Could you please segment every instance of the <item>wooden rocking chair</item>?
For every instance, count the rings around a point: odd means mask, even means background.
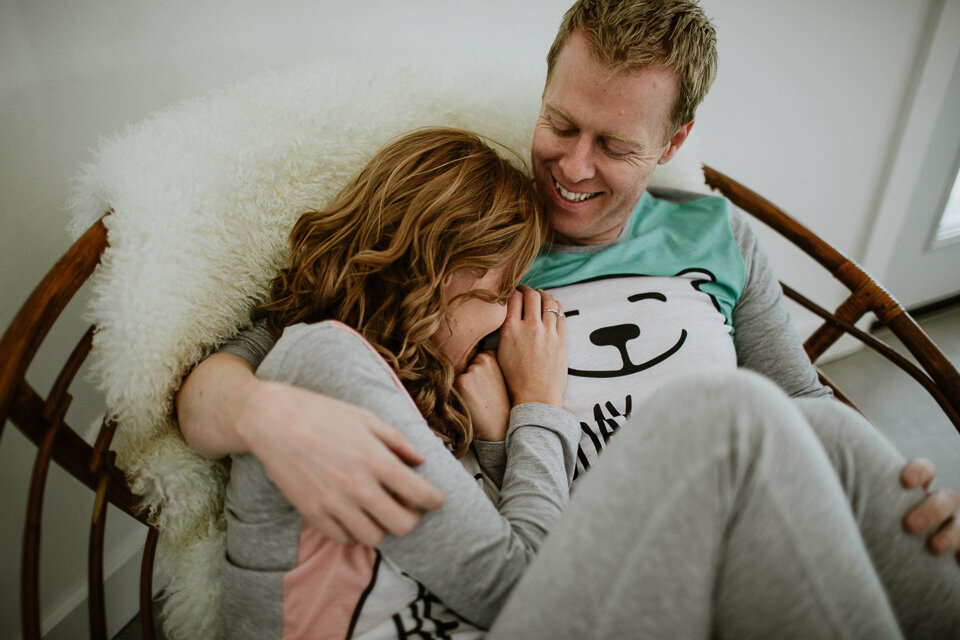
[[[88,576],[91,638],[107,638],[103,570],[105,517],[108,502],[144,523],[149,529],[141,566],[140,613],[144,639],[156,637],[151,605],[153,564],[159,532],[138,508],[140,501],[130,490],[109,449],[115,425],[105,420],[94,444],[89,446],[63,419],[70,401],[69,386],[91,348],[94,327],[88,329],[72,352],[47,397],[42,399],[23,377],[37,351],[66,304],[95,269],[108,241],[103,221],[98,221],[65,253],[29,297],[0,340],[0,415],[5,423],[8,419],[38,447],[29,492],[21,561],[21,624],[25,640],[40,639],[39,561],[42,509],[47,472],[52,460],[96,494],[90,528]],[[906,311],[885,290],[847,258],[766,200],[711,168],[704,168],[707,184],[793,242],[823,266],[850,290],[850,295],[833,313],[825,310],[785,285],[787,295],[823,318],[825,323],[804,342],[807,352],[814,361],[843,334],[852,335],[908,373],[930,393],[960,432],[960,375]],[[893,331],[919,363],[915,365],[884,344],[853,326],[866,312],[872,312]],[[842,398],[846,398],[831,382],[825,380]]]

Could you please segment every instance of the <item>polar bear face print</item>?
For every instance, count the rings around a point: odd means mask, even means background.
[[[587,467],[612,434],[667,380],[707,367],[736,367],[736,361],[729,326],[714,299],[699,287],[714,280],[712,273],[693,268],[672,277],[614,275],[548,290],[562,303],[565,312],[568,348],[568,381],[563,405],[580,419],[583,432],[578,473]]]

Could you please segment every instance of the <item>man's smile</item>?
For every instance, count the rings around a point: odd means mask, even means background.
[[[560,196],[565,200],[574,203],[581,202],[600,194],[596,192],[579,193],[566,190],[554,177],[553,182],[555,187]]]

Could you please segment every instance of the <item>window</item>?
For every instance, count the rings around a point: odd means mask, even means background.
[[[960,237],[960,169],[956,173],[953,185],[942,214],[936,234],[936,241],[944,241]]]

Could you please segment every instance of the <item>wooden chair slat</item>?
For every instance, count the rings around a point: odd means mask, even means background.
[[[94,492],[98,485],[98,476],[89,469],[93,448],[70,427],[57,430],[52,446],[52,457],[57,464]],[[21,386],[21,392],[16,398],[8,416],[27,437],[38,446],[43,442],[46,425],[40,416],[44,403],[37,393],[24,381]],[[112,467],[108,472],[111,477],[111,482],[108,489],[110,502],[131,516],[145,523],[147,518],[138,510],[139,497],[127,489],[126,480],[121,471]]]
[[[109,476],[105,474],[100,474],[92,515],[88,548],[88,600],[90,637],[100,640],[106,640],[107,636],[104,576],[104,544],[107,514],[107,491],[109,484]]]
[[[24,638],[31,639],[40,639],[40,557],[43,507],[47,477],[60,422],[58,421],[49,425],[42,440],[39,444],[33,467],[28,493],[21,561],[21,625]]]
[[[141,563],[140,584],[140,614],[141,628],[143,640],[155,640],[155,623],[153,611],[153,569],[159,537],[159,530],[151,527],[148,532]]]
[[[934,398],[955,425],[960,417],[955,407],[951,404],[947,395],[936,382],[919,367],[884,342],[852,325],[842,321],[832,315],[827,311],[786,285],[782,285],[786,296],[804,306],[809,311],[819,316],[825,320],[825,324],[840,330],[855,338],[901,369],[925,388],[930,395]],[[831,385],[835,392],[839,391],[835,386]]]
[[[62,420],[72,399],[68,392],[69,387],[89,353],[92,346],[94,327],[90,326],[81,339],[80,339],[58,375],[44,403],[44,417],[51,421],[58,419]]]
[[[113,464],[115,457],[109,450],[110,443],[111,443],[116,430],[116,422],[111,418],[105,417],[102,422],[90,455],[90,471],[101,475],[105,471],[104,467],[108,467]]]

